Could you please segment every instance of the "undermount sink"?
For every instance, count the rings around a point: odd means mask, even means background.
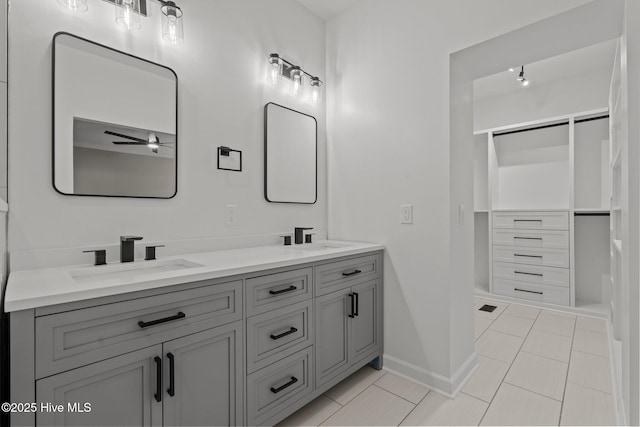
[[[320,251],[333,249],[344,248],[351,245],[346,244],[328,243],[318,242],[320,243],[302,244],[293,246],[293,248],[297,250],[308,251]]]
[[[203,265],[182,259],[176,259],[174,260],[138,261],[140,262],[123,263],[112,265],[88,267],[70,271],[69,273],[76,283],[89,283],[115,279],[126,279],[130,280],[153,274],[176,271],[181,270],[198,267]]]

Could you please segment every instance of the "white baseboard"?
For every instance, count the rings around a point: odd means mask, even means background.
[[[474,351],[465,362],[454,374],[450,379],[446,377],[415,365],[386,354],[383,356],[384,364],[383,369],[417,384],[453,399],[478,367],[477,356]]]

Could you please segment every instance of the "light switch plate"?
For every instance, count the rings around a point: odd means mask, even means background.
[[[413,206],[411,205],[401,205],[401,224],[412,224],[413,222]]]

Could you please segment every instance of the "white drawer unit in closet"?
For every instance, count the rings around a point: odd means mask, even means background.
[[[571,304],[570,233],[569,215],[567,211],[500,211],[493,213],[492,245],[492,260],[493,292],[500,295],[552,304],[567,305]]]
[[[540,230],[569,230],[569,219],[567,211],[500,211],[498,212],[493,212],[493,228]]]

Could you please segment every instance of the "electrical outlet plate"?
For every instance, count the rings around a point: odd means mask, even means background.
[[[228,226],[233,226],[237,225],[238,221],[238,206],[234,205],[226,205],[225,208],[225,225]]]
[[[401,224],[412,224],[413,222],[413,206],[411,205],[401,205]]]

